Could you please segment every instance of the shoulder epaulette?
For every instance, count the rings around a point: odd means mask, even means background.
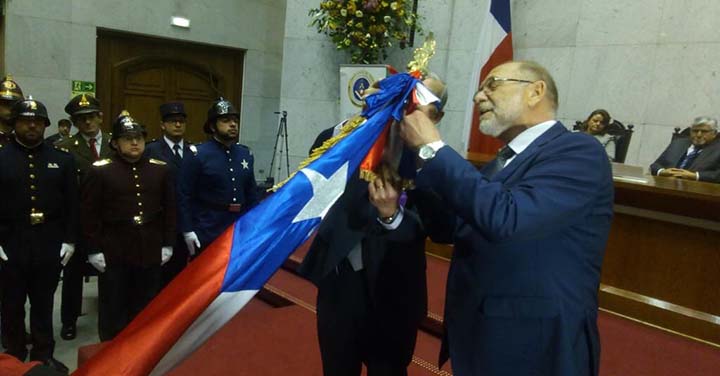
[[[62,147],[58,145],[54,145],[54,148],[57,150],[67,153],[69,153],[69,150],[66,148]]]
[[[158,165],[166,165],[167,163],[163,161],[152,158],[150,158],[149,161],[150,163]]]
[[[192,155],[197,155],[198,153],[198,151],[196,145],[189,145],[189,147],[190,151],[194,154]]]
[[[94,162],[93,165],[94,166],[99,166],[97,167],[104,166],[108,165],[113,162],[112,161],[112,160],[108,158],[104,159],[102,159]]]

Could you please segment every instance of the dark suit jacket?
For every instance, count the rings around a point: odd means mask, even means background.
[[[417,176],[416,187],[436,192],[455,216],[439,222],[456,222],[452,236],[455,246],[448,278],[445,312],[446,340],[443,347],[451,355],[454,374],[462,375],[596,375],[599,362],[599,338],[597,326],[597,298],[602,260],[611,222],[613,206],[613,186],[609,161],[603,148],[590,135],[568,132],[560,123],[556,123],[490,180],[449,147],[442,147],[433,159],[427,162]],[[451,236],[441,236],[431,231],[433,239],[446,240]]]
[[[178,160],[175,159],[173,150],[171,150],[164,138],[160,137],[159,139],[150,142],[146,145],[145,154],[148,158],[153,158],[167,162],[169,167],[170,167],[176,176],[182,164],[182,159]],[[187,140],[184,140],[183,145],[183,158],[189,156],[192,152],[189,144]]]
[[[405,215],[399,227],[392,231],[385,230],[377,221],[378,212],[368,201],[367,182],[361,181],[355,171],[349,180],[344,193],[331,208],[318,229],[317,234],[299,270],[301,274],[322,289],[324,279],[345,259],[356,244],[362,243],[362,254],[369,295],[375,309],[384,314],[385,324],[391,330],[412,326],[416,329],[421,319],[426,315],[427,307],[424,243],[425,235],[417,216],[411,207],[411,202],[406,206]],[[333,132],[323,132],[316,142],[322,143],[321,137],[329,138]]]
[[[716,138],[713,142],[705,146],[700,154],[695,159],[691,165],[685,168],[688,170],[699,173],[699,180],[709,182],[720,183],[720,138]],[[676,168],[680,162],[685,156],[692,141],[688,138],[678,138],[673,141],[650,167],[652,175],[657,175],[658,170],[666,168]]]

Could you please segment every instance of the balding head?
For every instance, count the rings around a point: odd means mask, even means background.
[[[497,66],[488,75],[474,99],[478,107],[480,126],[482,132],[507,142],[526,129],[543,122],[554,119],[558,103],[558,95],[555,82],[545,68],[534,62],[526,61],[514,61]]]

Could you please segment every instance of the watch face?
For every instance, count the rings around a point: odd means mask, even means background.
[[[428,145],[423,145],[419,150],[418,154],[421,159],[426,160],[431,159],[435,154],[435,150],[431,147]]]

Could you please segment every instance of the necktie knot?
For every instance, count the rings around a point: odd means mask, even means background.
[[[180,152],[181,148],[179,144],[174,144],[173,147],[173,151],[176,158],[180,158],[181,157]]]
[[[88,141],[91,146],[95,145],[97,141],[96,138],[92,137],[94,138],[90,138],[89,141]]]
[[[511,158],[515,155],[515,153],[513,149],[507,146],[504,146],[499,150],[497,154],[497,158],[506,161]]]

